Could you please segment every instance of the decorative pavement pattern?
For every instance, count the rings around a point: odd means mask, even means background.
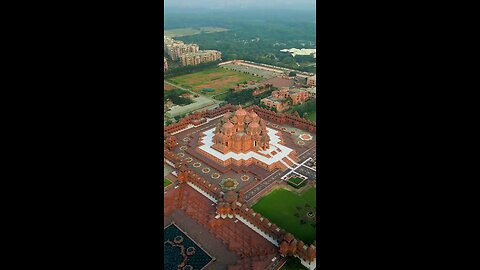
[[[174,224],[172,224],[164,229],[164,270],[198,270],[202,269],[212,261],[213,259]]]

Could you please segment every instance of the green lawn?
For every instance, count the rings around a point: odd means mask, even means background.
[[[213,68],[194,73],[185,75],[177,76],[170,79],[173,83],[184,87],[189,88],[196,92],[209,96],[216,95],[224,92],[240,83],[251,80],[259,81],[263,79],[258,77],[247,74],[234,71],[228,70],[218,67]],[[204,88],[211,88],[215,90],[214,92],[204,92],[200,91]]]
[[[316,122],[316,110],[310,113],[309,114],[307,118],[308,119],[314,122]]]
[[[316,223],[315,218],[306,217],[308,212],[316,210],[316,188],[309,188],[300,195],[284,189],[277,189],[261,199],[251,208],[266,217],[278,226],[293,234],[297,239],[301,240],[306,244],[312,244],[316,237]],[[302,224],[302,220],[305,222]]]
[[[164,178],[164,187],[166,187],[171,184],[171,180],[170,182],[169,180]]]
[[[303,266],[298,258],[294,257],[288,257],[287,261],[283,267],[282,266],[281,270],[306,270],[307,268]]]
[[[297,189],[298,189],[306,185],[307,181],[302,179],[298,177],[293,177],[288,180],[288,184],[293,187]]]
[[[298,177],[293,177],[288,180],[293,183],[298,185],[300,183],[304,180]]]
[[[309,120],[316,122],[316,110],[317,106],[316,103],[316,99],[311,99],[299,105],[294,106],[286,111],[291,113],[297,111],[301,117],[304,117],[304,113],[308,114],[306,118]]]

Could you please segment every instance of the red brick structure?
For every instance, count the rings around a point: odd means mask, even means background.
[[[232,111],[237,109],[237,106],[231,105],[230,104],[225,106],[211,110],[204,111],[200,112],[196,112],[179,120],[179,121],[170,125],[164,127],[164,132],[171,134],[179,131],[186,128],[188,125],[192,124],[197,123],[197,125],[202,123],[202,121],[204,122],[207,120],[200,120],[205,117],[212,118],[221,115],[225,114],[227,112]]]
[[[186,128],[188,125],[192,125],[197,121],[206,121],[206,118],[214,118],[239,109],[239,107],[229,104],[212,110],[197,112],[182,119],[179,122],[166,126],[164,130],[165,142],[166,146],[164,150],[165,154],[165,159],[173,164],[177,164],[181,160],[171,151],[177,144],[178,146],[177,139],[171,134]],[[257,106],[252,106],[245,110],[248,114],[253,116],[252,112],[256,113],[259,117],[271,122],[278,124],[284,124],[291,125],[296,128],[302,129],[316,134],[316,123],[310,121],[300,117],[296,111],[294,114],[280,113],[276,113],[266,109],[261,108]],[[208,156],[208,157],[226,166],[233,163],[237,166],[248,166],[253,164],[253,161],[245,162],[244,161],[235,163],[230,159],[225,162],[221,162],[220,160],[215,160],[215,157]],[[265,169],[271,170],[279,166],[273,165]],[[202,154],[206,154],[203,151]]]
[[[293,127],[308,131],[309,132],[316,133],[316,123],[303,118],[299,116],[297,112],[292,114],[284,113],[276,113],[272,111],[258,107],[258,106],[255,105],[249,108],[249,110],[253,110],[262,118],[275,123],[279,124],[283,124],[292,125]]]
[[[316,123],[307,120],[299,116],[294,114],[282,113],[276,113],[259,107],[255,105],[245,109],[249,112],[253,109],[255,112],[261,118],[271,121],[278,124],[290,124],[298,128],[315,133],[316,129]],[[186,117],[182,118],[179,122],[171,124],[172,125],[165,126],[164,131],[169,134],[171,134],[181,130],[185,128],[189,125],[194,123],[194,120],[199,120],[202,118],[213,118],[226,113],[234,111],[240,107],[233,105],[229,104],[224,106],[211,110],[204,111],[195,113]]]
[[[226,113],[223,118],[218,124],[215,130],[215,134],[213,138],[214,144],[212,148],[224,154],[229,152],[242,153],[261,150],[266,150],[269,146],[270,139],[266,127],[266,122],[262,119],[253,111],[249,113],[240,107],[234,114]]]
[[[227,244],[229,250],[236,252],[242,259],[228,269],[266,269],[271,263],[271,259],[278,251],[283,256],[296,256],[308,263],[316,260],[316,242],[308,246],[294,238],[291,234],[282,229],[248,207],[242,191],[222,193],[220,189],[189,169],[186,162],[177,163],[179,186],[178,190],[172,190],[165,198],[164,216],[168,216],[176,209],[180,209],[193,218],[200,224],[209,228],[210,232]],[[236,223],[232,222],[233,218],[244,219],[249,225],[248,227],[240,222]],[[216,206],[212,207],[206,195],[216,201]],[[261,237],[258,231],[262,232],[269,240]],[[276,243],[277,249],[272,245],[272,241]],[[245,238],[245,234],[251,235]],[[172,152],[168,150],[166,154]],[[256,228],[257,232],[252,229]]]
[[[273,91],[271,96],[267,98],[262,99],[261,102],[265,105],[271,108],[275,108],[278,112],[288,109],[290,105],[295,105],[300,104],[309,99],[308,91],[304,90],[297,90],[299,89],[294,90],[287,88],[289,87],[285,87],[277,91]],[[288,101],[290,98],[291,102]]]
[[[165,140],[164,141],[165,148],[169,150],[173,149],[174,147],[178,145],[177,139],[176,137],[165,132],[164,135]]]

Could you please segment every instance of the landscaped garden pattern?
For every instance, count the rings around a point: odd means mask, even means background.
[[[164,187],[166,187],[171,184],[171,181],[167,180],[169,179],[164,179]]]
[[[181,231],[173,224],[164,229],[164,269],[182,269],[182,263],[185,259],[186,254],[182,254],[182,249],[184,253],[187,249],[190,250],[192,246],[195,254],[189,255],[188,254],[185,266],[189,264],[192,268],[190,269],[201,269],[213,259],[195,243],[186,235]],[[179,268],[179,264],[181,267]]]
[[[218,94],[224,92],[240,83],[247,81],[253,80],[258,81],[262,79],[252,75],[246,74],[217,67],[214,68],[209,69],[199,72],[175,77],[171,78],[171,81],[176,84],[181,86],[190,88],[194,91],[200,93],[210,96]],[[205,88],[210,88],[216,90],[213,92],[205,92],[201,90]]]
[[[295,188],[297,188],[297,189],[302,187],[305,186],[306,182],[307,181],[303,179],[298,177],[293,177],[288,180],[289,184]]]
[[[311,188],[305,191],[300,195],[294,192],[281,188],[273,191],[269,194],[258,201],[252,208],[255,211],[261,214],[280,227],[293,234],[297,239],[301,240],[306,244],[312,244],[316,237],[316,188]]]

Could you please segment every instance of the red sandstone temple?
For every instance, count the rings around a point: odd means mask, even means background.
[[[266,150],[269,146],[270,139],[266,127],[266,122],[257,115],[253,110],[249,113],[241,107],[233,114],[227,112],[218,124],[215,131],[214,142],[213,148],[224,154],[232,151],[236,153],[262,150]]]

